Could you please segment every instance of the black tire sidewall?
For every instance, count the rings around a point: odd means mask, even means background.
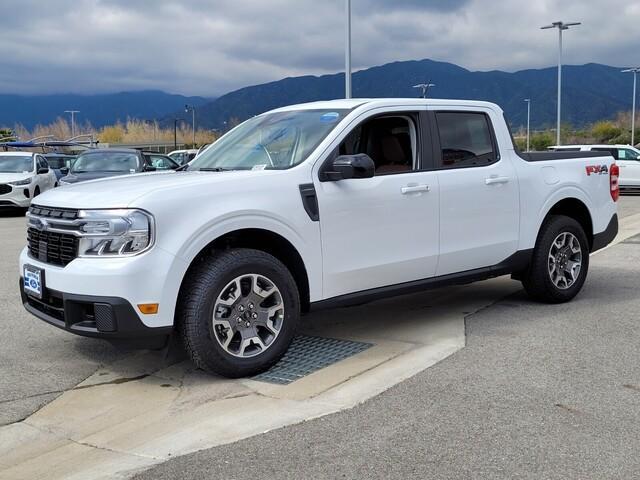
[[[199,280],[204,282],[202,292],[201,304],[197,310],[197,318],[190,320],[198,323],[197,331],[207,339],[205,343],[201,337],[197,343],[199,358],[205,363],[206,369],[231,377],[251,375],[270,367],[284,354],[295,334],[300,314],[299,294],[294,279],[284,265],[272,256],[260,251],[245,249],[238,249],[216,255],[207,262],[215,265],[216,275],[202,275]],[[280,291],[284,303],[285,315],[282,327],[277,337],[264,353],[248,358],[235,357],[224,350],[215,337],[212,320],[216,300],[221,291],[235,278],[247,274],[262,274],[275,284]],[[229,262],[229,254],[235,257]]]
[[[542,281],[545,290],[549,296],[546,300],[559,303],[570,300],[576,296],[582,288],[586,280],[589,264],[589,256],[590,246],[586,235],[581,225],[575,220],[569,217],[561,216],[555,216],[550,218],[543,228],[540,239],[535,261],[540,263],[534,266],[539,274],[542,275],[542,279],[538,279],[538,282]],[[573,234],[579,241],[582,252],[582,260],[579,276],[572,286],[566,289],[560,289],[553,282],[548,271],[548,256],[553,242],[560,234],[565,232]]]

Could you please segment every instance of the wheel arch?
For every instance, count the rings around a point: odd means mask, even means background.
[[[184,287],[185,281],[192,267],[206,256],[216,251],[238,248],[249,248],[265,252],[273,256],[282,262],[291,273],[299,289],[301,310],[306,313],[309,309],[310,301],[310,284],[307,269],[299,251],[290,241],[280,234],[264,228],[242,228],[224,233],[208,243],[197,253],[190,263],[182,279],[180,290]]]
[[[593,246],[594,237],[593,224],[593,220],[588,207],[582,200],[574,197],[568,197],[558,201],[549,208],[538,228],[538,234],[549,217],[553,215],[563,215],[571,218],[577,221],[582,227],[588,239],[590,250]]]

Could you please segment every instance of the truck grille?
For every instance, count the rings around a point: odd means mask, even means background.
[[[77,257],[78,251],[78,237],[72,235],[38,230],[30,227],[27,231],[28,248],[31,256],[43,262],[55,265],[65,266]]]
[[[10,185],[4,184],[0,184],[0,195],[6,194],[11,192],[12,191],[12,187]]]

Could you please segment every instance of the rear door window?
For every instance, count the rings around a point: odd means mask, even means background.
[[[498,160],[498,155],[488,117],[485,113],[478,112],[436,112],[435,114],[441,149],[441,163],[440,168],[454,168],[490,165]]]

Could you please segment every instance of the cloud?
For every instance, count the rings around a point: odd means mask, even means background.
[[[3,21],[0,40],[4,54],[0,77],[0,93],[112,92],[124,90],[157,89],[178,93],[215,96],[240,87],[296,75],[329,73],[343,69],[344,0],[233,0],[47,0],[3,0]],[[640,40],[640,6],[625,0],[583,0],[551,1],[504,0],[498,3],[481,0],[353,0],[353,63],[358,69],[398,60],[429,58],[451,62],[475,70],[536,68],[556,64],[557,36],[538,27],[555,20],[582,21],[583,25],[565,33],[565,61],[573,64],[593,62],[621,65],[640,63],[636,50]]]

